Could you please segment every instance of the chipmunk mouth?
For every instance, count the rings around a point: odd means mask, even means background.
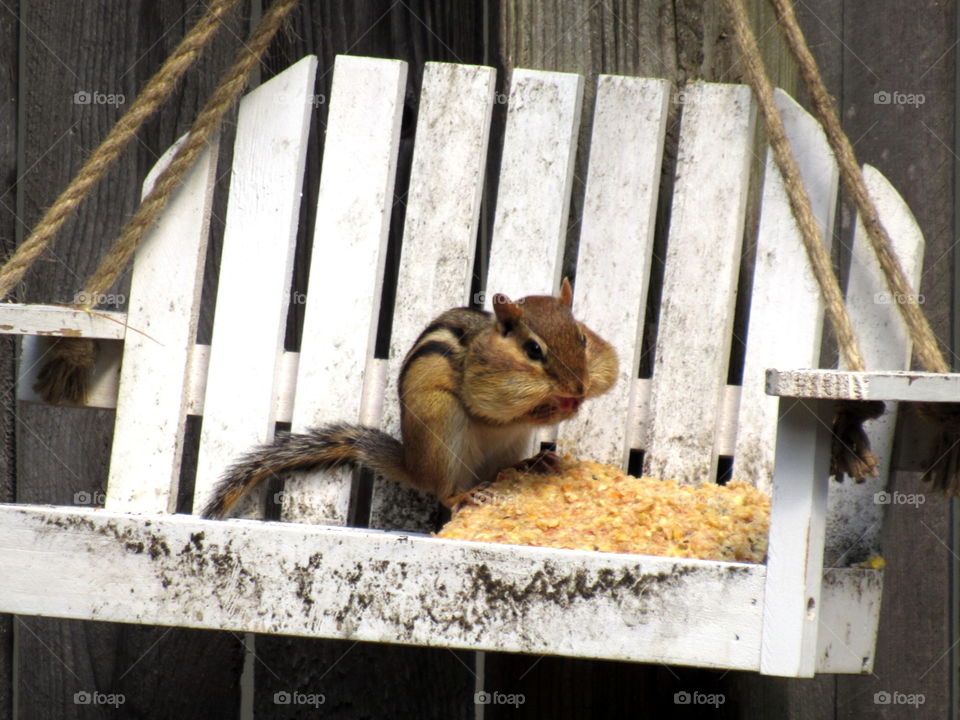
[[[569,396],[555,396],[536,406],[526,415],[532,422],[545,424],[558,422],[575,414],[579,408],[582,398]]]

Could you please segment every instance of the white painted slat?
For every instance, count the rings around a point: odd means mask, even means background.
[[[907,298],[892,297],[859,217],[855,229],[846,299],[851,321],[857,333],[866,368],[870,370],[909,370],[911,360],[912,344],[897,302],[922,302],[922,296]],[[875,501],[875,495],[889,486],[894,434],[897,417],[897,403],[887,403],[885,415],[864,425],[871,447],[878,460],[879,477],[866,479],[863,483],[832,483],[828,504],[828,540],[827,562],[832,565],[843,557],[843,565],[880,553],[881,527],[886,506]],[[905,202],[878,170],[865,165],[864,178],[868,191],[876,203],[881,221],[892,239],[895,253],[914,292],[919,293],[925,244],[922,233]],[[935,387],[944,385],[929,377]],[[959,391],[953,397],[960,399]]]
[[[669,81],[601,75],[598,82],[577,265],[573,312],[618,351],[620,362],[618,383],[604,395],[589,402],[575,418],[559,428],[561,448],[594,460],[627,466],[630,448],[627,430],[637,419],[630,414],[632,385],[638,374],[651,259],[670,86]]]
[[[491,251],[487,276],[485,306],[491,308],[490,297],[499,292],[513,299],[534,294],[558,294],[565,245],[581,112],[583,78],[574,74],[514,69],[511,76],[511,86],[501,162]],[[531,454],[539,449],[541,442],[555,441],[557,428],[545,427],[534,433],[529,450]]]
[[[768,368],[815,368],[819,363],[823,317],[822,296],[813,273],[772,152],[768,150],[753,279],[733,473],[733,477],[752,484],[768,494],[771,490],[779,401],[765,392],[765,373]],[[838,187],[838,170],[827,140],[818,122],[783,91],[776,90],[776,103],[811,203],[811,208],[828,252],[831,245]]]
[[[277,366],[282,352],[304,164],[317,58],[308,56],[247,95],[240,104],[211,348],[193,506],[197,512],[207,503],[212,489],[225,467],[240,453],[273,437]]]
[[[417,122],[416,141],[409,185],[389,357],[382,429],[398,438],[400,434],[400,412],[397,381],[403,359],[428,322],[448,308],[466,305],[472,277],[496,76],[492,68],[429,62],[425,69]],[[371,502],[370,526],[394,529],[431,530],[429,519],[436,507],[436,498],[377,480]]]
[[[787,371],[773,369],[768,372],[767,383],[767,393],[785,397],[833,400],[870,400],[918,402],[960,402],[960,373],[941,374],[911,371],[872,371],[862,372],[827,370],[809,370]]]
[[[810,677],[815,673],[819,616],[822,612],[821,591],[830,448],[832,403],[785,398],[780,401],[780,422],[778,427],[768,545],[760,673],[795,677]]]
[[[463,542],[366,530],[243,520],[220,522],[179,515],[145,519],[96,510],[0,505],[0,611],[38,615],[450,647],[551,654],[755,670],[758,666],[760,619],[765,566]]]
[[[377,330],[405,90],[407,65],[402,61],[342,56],[336,57],[327,124],[302,341],[291,430],[298,433],[311,426],[334,421],[361,421],[361,400],[367,365],[372,361]],[[351,472],[343,471],[332,474],[298,474],[286,479],[281,516],[290,521],[346,524],[351,490]]]
[[[653,425],[644,461],[644,475],[673,478],[686,483],[712,482],[716,475],[717,459],[715,445],[721,399],[726,382],[752,148],[755,111],[749,87],[698,83],[686,87],[667,253],[651,393],[651,414]]]
[[[515,69],[512,73],[487,282],[487,308],[494,293],[503,293],[513,299],[528,295],[554,293],[559,291],[562,254],[566,235],[582,98],[582,77],[574,74]]]
[[[195,340],[217,158],[218,142],[214,141],[203,153],[169,201],[163,215],[138,248],[133,263],[127,323],[138,330],[125,336],[118,391],[116,420],[109,468],[106,507],[118,511],[153,513],[175,511],[186,410],[190,352]],[[144,196],[185,138],[181,138],[158,162],[144,181]]]

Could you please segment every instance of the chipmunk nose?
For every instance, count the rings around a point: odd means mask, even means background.
[[[557,400],[557,404],[562,411],[575,411],[577,410],[582,399],[578,397],[561,396]]]

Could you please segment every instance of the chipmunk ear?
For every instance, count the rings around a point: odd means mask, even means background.
[[[571,285],[568,277],[564,277],[561,286],[559,298],[561,303],[569,308],[572,307],[573,293]]]
[[[516,321],[521,317],[522,311],[520,307],[509,299],[506,295],[498,293],[492,297],[493,310],[499,323],[502,327],[504,332],[508,332]]]

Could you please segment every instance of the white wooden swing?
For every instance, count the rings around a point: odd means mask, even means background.
[[[622,370],[618,385],[558,430],[562,446],[586,458],[624,464],[631,448],[644,449],[647,474],[712,482],[720,456],[734,456],[734,474],[774,493],[768,561],[763,565],[456,542],[408,532],[421,526],[407,494],[376,486],[370,526],[394,531],[345,528],[350,477],[286,483],[283,523],[246,519],[217,522],[174,513],[185,417],[204,416],[194,506],[200,508],[225,465],[242,450],[272,437],[275,421],[290,421],[294,430],[335,418],[398,428],[395,370],[416,334],[438,310],[468,303],[496,74],[487,67],[429,63],[424,72],[389,361],[372,358],[407,71],[403,62],[340,56],[333,78],[301,352],[282,351],[316,61],[310,56],[249,94],[240,106],[212,345],[194,344],[217,149],[205,152],[136,256],[128,313],[111,317],[51,306],[0,305],[1,331],[24,335],[19,397],[35,401],[31,387],[45,347],[38,335],[75,335],[123,342],[122,353],[103,351],[87,404],[118,411],[104,508],[0,505],[0,612],[741,669],[791,677],[872,670],[883,572],[844,565],[840,542],[867,534],[875,544],[882,506],[873,502],[888,473],[896,406],[869,428],[883,476],[863,485],[827,483],[831,399],[936,400],[956,379],[916,380],[917,375],[814,371],[819,359],[823,309],[775,166],[767,159],[742,387],[726,385],[755,121],[752,93],[744,86],[697,83],[684,88],[680,142],[653,378],[637,379],[670,87],[664,79],[599,77],[577,264],[575,312],[619,350]],[[583,80],[574,74],[514,70],[511,81],[487,288],[515,297],[559,288]],[[847,298],[869,368],[907,369],[911,347],[894,305],[876,302],[886,286],[858,231]],[[825,238],[832,238],[838,170],[817,123],[782,93],[777,100]],[[877,172],[867,167],[868,183],[914,287],[921,268],[923,238],[902,199]],[[842,562],[824,569],[824,547]]]

